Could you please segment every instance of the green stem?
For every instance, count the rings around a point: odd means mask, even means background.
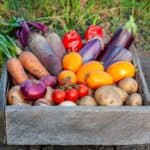
[[[135,24],[133,16],[130,16],[129,21],[128,20],[124,26],[124,28],[128,30],[129,32],[133,32],[133,34],[136,34],[137,30],[137,25]]]
[[[95,25],[96,25],[97,19],[98,21],[98,16],[96,14],[96,17],[94,19],[92,24]]]

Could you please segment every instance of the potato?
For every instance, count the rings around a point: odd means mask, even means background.
[[[97,104],[95,100],[92,96],[86,96],[82,98],[78,101],[78,105],[83,106],[96,106]]]
[[[132,93],[134,94],[131,94],[128,98],[126,102],[126,105],[133,106],[138,106],[142,105],[142,99],[141,95],[137,93]]]
[[[52,95],[53,91],[53,88],[49,87],[47,87],[47,91],[44,98],[48,100],[49,101],[49,105],[53,105]]]
[[[122,80],[118,83],[118,87],[119,87],[125,91],[130,94],[133,93],[137,92],[138,88],[138,84],[136,80],[132,78],[126,78]]]
[[[22,94],[20,90],[20,86],[15,86],[13,87],[8,91],[7,96],[7,100],[8,104],[13,105],[29,105],[32,103],[30,102],[25,100],[25,98]]]
[[[99,105],[108,106],[119,106],[123,104],[123,101],[118,91],[117,93],[115,89],[114,91],[114,87],[116,88],[118,87],[112,86],[104,86],[99,88],[98,88],[95,93],[95,98]]]
[[[128,96],[128,93],[122,89],[118,87],[114,86],[112,87],[115,91],[116,92],[120,95],[120,96],[123,103],[125,102]]]
[[[50,105],[49,101],[48,100],[44,98],[41,98],[37,100],[34,104],[36,106],[46,106]]]

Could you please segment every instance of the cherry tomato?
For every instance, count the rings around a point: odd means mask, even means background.
[[[81,98],[88,95],[89,93],[89,89],[86,85],[82,84],[80,86],[79,84],[78,93],[79,97]]]
[[[75,88],[68,90],[66,92],[66,99],[70,101],[76,102],[77,101],[79,96],[78,97],[78,93],[77,89],[73,89]]]
[[[55,104],[59,104],[65,100],[66,95],[65,91],[64,91],[60,89],[56,89],[53,93],[52,95],[53,101]]]

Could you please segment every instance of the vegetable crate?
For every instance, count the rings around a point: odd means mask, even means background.
[[[86,107],[82,106],[74,107],[66,107],[44,106],[46,107],[38,106],[19,106],[21,107],[13,106],[6,106],[6,93],[9,87],[9,78],[5,67],[4,67],[1,80],[0,95],[1,99],[0,104],[0,143],[6,143],[9,145],[47,145],[51,144],[64,145],[121,145],[140,144],[144,144],[149,143],[150,139],[150,106],[129,107],[131,106],[104,107],[100,106]],[[134,63],[137,67],[137,75],[136,77],[140,85],[139,92],[143,97],[144,101],[144,105],[150,105],[150,95],[146,83],[139,60],[137,54],[135,47],[132,46],[132,52],[134,55]]]

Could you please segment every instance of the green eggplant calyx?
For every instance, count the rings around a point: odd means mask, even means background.
[[[135,24],[133,16],[130,16],[129,21],[128,20],[124,26],[124,29],[126,29],[130,32],[133,32],[133,34],[136,34],[137,30],[137,25]]]

